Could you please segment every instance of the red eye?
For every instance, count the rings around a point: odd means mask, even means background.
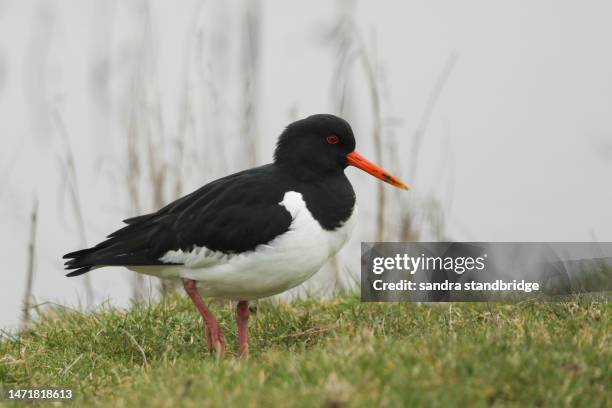
[[[339,139],[338,137],[334,135],[331,135],[326,137],[326,142],[329,144],[335,144],[339,143]]]

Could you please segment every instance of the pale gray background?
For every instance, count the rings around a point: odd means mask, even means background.
[[[424,215],[434,204],[444,216],[444,236],[457,240],[486,241],[612,241],[612,228],[610,175],[612,168],[612,1],[475,1],[360,1],[356,5],[352,19],[378,69],[384,138],[397,144],[396,153],[409,161],[414,137],[437,79],[450,61],[450,72],[430,117],[419,156],[418,178],[411,179],[408,164],[389,158],[380,164],[403,177],[413,190],[402,197],[393,192],[387,198]],[[184,171],[183,193],[226,173],[248,167],[248,158],[241,152],[241,127],[244,17],[246,1],[228,1],[0,0],[0,250],[0,328],[18,323],[25,279],[30,208],[34,194],[39,198],[40,215],[34,294],[38,302],[51,300],[75,305],[84,299],[82,280],[63,278],[61,255],[80,246],[74,212],[62,181],[61,163],[66,163],[67,141],[72,146],[88,244],[96,243],[132,212],[124,184],[126,163],[125,140],[134,116],[142,134],[155,133],[161,141],[185,134],[190,165]],[[337,111],[332,98],[332,74],[337,61],[329,30],[342,13],[339,1],[264,1],[260,2],[260,37],[255,99],[258,163],[269,162],[276,136],[291,119],[314,113]],[[359,275],[359,242],[374,240],[374,197],[377,181],[351,168],[348,176],[355,182],[360,208],[359,227],[341,257],[341,269]],[[363,67],[357,63],[351,71],[351,119],[362,154],[374,158],[371,140],[373,125],[371,100]],[[93,272],[95,304],[109,297],[114,304],[127,305],[131,294],[129,272],[117,268]],[[440,234],[423,229],[422,239],[436,239]],[[159,148],[170,162],[173,158],[171,148]],[[215,152],[220,143],[226,148],[223,156]],[[140,208],[153,209],[152,202],[142,202]]]

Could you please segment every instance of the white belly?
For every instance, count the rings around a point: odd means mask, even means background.
[[[338,252],[348,240],[352,231],[356,213],[356,207],[347,221],[334,231],[324,230],[307,209],[301,194],[293,191],[286,193],[281,203],[291,214],[293,220],[288,231],[267,244],[258,246],[255,250],[242,253],[229,255],[203,247],[194,248],[191,252],[175,251],[168,252],[159,260],[170,263],[180,263],[184,265],[129,267],[134,271],[164,278],[189,278],[200,282],[200,291],[204,296],[239,300],[250,300],[274,295],[299,285],[314,275],[326,261]]]

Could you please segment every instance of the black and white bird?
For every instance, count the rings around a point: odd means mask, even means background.
[[[127,225],[109,235],[106,240],[93,247],[65,254],[67,276],[77,276],[104,266],[123,266],[134,271],[163,278],[181,278],[185,289],[203,318],[208,346],[221,355],[225,348],[225,340],[220,326],[205,304],[198,290],[206,297],[238,300],[237,317],[240,356],[248,355],[247,329],[249,313],[248,301],[281,293],[302,283],[314,275],[349,239],[356,217],[355,193],[343,170],[351,164],[390,184],[403,189],[408,187],[389,173],[367,160],[355,151],[355,139],[351,127],[344,119],[328,114],[318,114],[292,123],[281,133],[276,146],[273,163],[239,172],[214,181],[152,213],[124,220]]]

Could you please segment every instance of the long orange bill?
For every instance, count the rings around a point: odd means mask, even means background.
[[[404,183],[380,167],[371,162],[355,151],[354,151],[346,156],[348,164],[358,168],[381,180],[401,189],[408,190],[408,186]]]

